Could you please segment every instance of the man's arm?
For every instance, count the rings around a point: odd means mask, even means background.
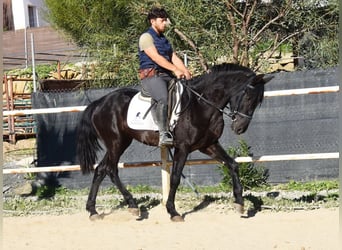
[[[170,62],[158,53],[158,52],[155,46],[151,46],[151,47],[145,49],[144,51],[151,59],[152,60],[161,67],[171,71],[175,74],[177,78],[180,78],[186,75],[184,73],[182,70],[178,68],[176,64]]]
[[[139,49],[144,51],[151,59],[152,60],[161,67],[166,69],[169,70],[174,73],[177,78],[185,77],[188,79],[192,78],[189,72],[186,68],[182,61],[178,57],[174,52],[172,55],[171,62],[170,62],[162,56],[159,53],[154,45],[152,36],[147,33],[145,33],[140,37],[139,42]]]
[[[182,60],[177,56],[175,52],[173,52],[172,57],[171,59],[173,64],[179,69],[183,72],[184,75],[187,80],[191,79],[191,74],[190,72],[184,64]]]

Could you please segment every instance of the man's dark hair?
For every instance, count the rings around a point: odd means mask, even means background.
[[[148,12],[147,20],[150,22],[151,19],[162,18],[167,18],[169,17],[165,9],[157,7],[153,7],[149,13]]]

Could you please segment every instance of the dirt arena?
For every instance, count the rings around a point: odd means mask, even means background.
[[[3,217],[3,250],[87,250],[91,249],[108,250],[224,250],[266,250],[270,249],[285,250],[338,250],[342,249],[339,245],[339,213],[338,208],[310,210],[306,211],[276,212],[265,210],[249,217],[241,216],[233,211],[213,203],[203,209],[193,212],[178,210],[186,214],[184,223],[177,223],[171,222],[164,206],[159,205],[147,211],[143,219],[138,219],[125,210],[119,209],[113,211],[99,221],[89,221],[87,212],[81,212],[70,215],[43,215],[19,217]],[[19,143],[15,145],[4,144],[4,152],[24,147]],[[34,146],[32,140],[25,142],[24,146],[30,148]]]
[[[282,212],[262,211],[249,218],[239,215],[233,211],[221,209],[212,204],[206,208],[197,212],[189,213],[185,216],[185,222],[175,223],[170,221],[164,206],[159,205],[151,209],[142,221],[138,219],[125,210],[117,210],[108,214],[102,221],[90,221],[86,212],[69,215],[46,215],[23,217],[4,217],[3,222],[3,250],[20,250],[24,249],[41,250],[86,250],[90,249],[113,250],[159,250],[164,249],[181,250],[214,250],[238,249],[243,250],[265,250],[269,249],[294,250],[339,250],[339,214],[337,208],[302,211]]]

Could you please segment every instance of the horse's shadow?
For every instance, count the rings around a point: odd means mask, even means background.
[[[261,198],[260,197],[256,197],[252,195],[248,195],[244,197],[244,198],[252,203],[252,206],[247,210],[246,214],[241,215],[241,218],[248,218],[253,217],[260,211],[263,204],[263,202]],[[207,207],[212,203],[222,199],[224,198],[216,197],[212,197],[208,195],[205,195],[202,202],[191,210],[182,214],[183,219],[184,218],[188,215],[190,214],[206,208]]]
[[[140,213],[138,218],[136,219],[139,221],[150,218],[149,217],[149,210],[150,210],[155,207],[156,207],[161,204],[161,203],[160,199],[154,198],[152,198],[148,196],[144,196],[139,199],[135,200],[140,208]],[[139,206],[140,205],[138,204],[143,204]]]
[[[257,213],[261,211],[263,203],[262,199],[259,197],[254,196],[250,194],[244,197],[244,198],[252,203],[252,207],[250,207],[247,211],[246,215],[242,215],[241,218],[249,218],[254,217]]]
[[[135,199],[137,206],[138,204],[139,210],[137,214],[133,214],[137,216],[136,220],[141,221],[149,218],[149,212],[152,208],[156,207],[161,204],[161,200],[158,198],[154,198],[147,195],[139,198]],[[261,209],[263,202],[261,198],[254,196],[250,194],[244,197],[247,200],[252,203],[252,206],[247,210],[246,214],[241,215],[241,218],[246,218],[254,217]],[[218,197],[214,197],[209,195],[205,195],[200,203],[192,209],[182,214],[183,219],[188,215],[197,212],[206,208],[212,203],[226,198]],[[113,212],[127,207],[127,204],[122,200],[119,204],[113,207],[110,212],[106,213],[102,213],[100,216],[102,219],[107,216],[111,215]]]
[[[139,198],[135,198],[135,201],[139,208],[137,209],[129,209],[129,210],[133,215],[137,216],[137,221],[141,221],[149,218],[149,210],[159,205],[161,202],[158,198],[154,198],[147,195]],[[112,214],[119,209],[122,209],[127,208],[127,203],[123,200],[121,200],[117,206],[112,207],[111,211],[106,213],[102,213],[98,216],[102,219]]]
[[[207,195],[205,195],[202,202],[198,205],[193,208],[193,209],[182,214],[183,219],[189,214],[193,213],[206,208],[207,207],[212,203],[220,199],[221,198],[214,197]]]

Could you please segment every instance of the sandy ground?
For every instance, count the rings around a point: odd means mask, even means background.
[[[3,217],[3,250],[86,250],[90,249],[107,250],[205,250],[236,250],[265,250],[269,249],[290,250],[338,250],[342,249],[339,245],[339,212],[337,208],[306,211],[284,212],[276,212],[266,211],[260,212],[249,218],[243,217],[230,210],[224,210],[212,204],[203,209],[186,215],[184,224],[171,222],[164,206],[159,205],[149,210],[142,220],[138,220],[126,210],[115,210],[99,221],[90,221],[86,212],[69,215],[45,215],[22,217]],[[34,147],[34,141],[30,140],[14,145],[4,143],[4,153],[24,147],[29,148]],[[5,158],[10,156],[4,154]]]
[[[276,249],[287,250],[314,250],[318,249],[325,250],[339,250],[338,228],[339,220],[338,208],[287,212],[274,212],[268,211],[260,212],[249,218],[242,217],[233,211],[227,211],[223,212],[217,209],[206,208],[196,212],[190,213],[185,216],[185,222],[176,223],[170,221],[163,205],[159,205],[148,211],[147,219],[139,220],[125,210],[117,210],[105,216],[103,220],[95,221],[90,221],[86,212],[69,215],[62,215],[58,216],[46,215],[23,217],[4,217],[3,222],[3,250],[12,250],[30,249],[39,250],[81,250],[85,249],[114,250],[124,249],[135,250],[160,250],[164,249],[181,250],[217,250],[221,249],[258,250]]]

